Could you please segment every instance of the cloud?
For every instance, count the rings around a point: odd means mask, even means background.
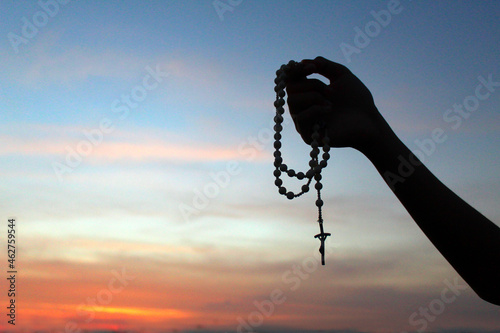
[[[123,131],[112,134],[114,141],[103,139],[104,134],[95,135],[93,141],[83,133],[98,130],[74,126],[70,127],[53,125],[44,126],[39,124],[34,125],[23,125],[23,132],[14,132],[9,135],[0,135],[0,156],[19,155],[27,157],[34,156],[53,156],[60,159],[71,154],[77,154],[94,163],[110,163],[124,161],[142,162],[151,161],[196,162],[211,162],[235,160],[247,160],[247,158],[238,151],[238,147],[218,145],[201,142],[178,143],[179,138],[165,134],[160,137],[150,134],[148,130],[142,130],[140,136],[135,132],[129,134]],[[255,149],[255,156],[254,161],[258,162],[271,159],[266,153]],[[91,151],[85,154],[79,153],[79,149],[85,152]],[[95,139],[100,135],[101,139]]]
[[[135,53],[112,48],[99,49],[76,45],[61,45],[63,33],[59,31],[47,30],[35,41],[33,46],[18,56],[8,52],[4,53],[6,66],[1,67],[6,75],[14,81],[29,87],[42,87],[47,84],[56,84],[71,85],[72,83],[85,81],[93,77],[127,80],[135,79],[138,74],[144,73],[144,68],[148,65],[154,67],[158,65],[160,69],[167,72],[179,83],[185,83],[197,90],[203,88],[212,91],[219,88],[224,75],[230,74],[224,67],[202,56],[198,56],[182,50],[174,50],[160,56],[153,56],[142,54],[139,50]]]
[[[144,69],[145,64],[144,59],[138,55],[110,49],[98,51],[77,45],[67,49],[61,48],[60,43],[62,33],[54,30],[44,32],[35,42],[33,46],[27,49],[21,55],[14,55],[10,52],[6,52],[5,59],[7,66],[4,67],[4,73],[13,80],[28,87],[42,87],[48,84],[57,84],[70,85],[77,82],[86,80],[91,77],[100,77],[124,79],[129,79]]]
[[[63,47],[60,43],[62,34],[54,31],[45,31],[24,54],[15,56],[7,52],[4,61],[5,65],[0,70],[0,74],[7,78],[13,87],[17,85],[24,89],[22,99],[41,98],[36,94],[41,92],[48,98],[63,103],[64,97],[54,95],[53,87],[75,89],[76,96],[80,96],[90,103],[97,99],[106,97],[99,96],[100,91],[92,90],[94,95],[83,95],[88,90],[95,89],[93,78],[106,79],[106,89],[113,89],[117,87],[125,91],[138,84],[146,73],[145,66],[157,67],[170,75],[162,84],[164,91],[148,101],[162,103],[169,115],[190,124],[190,128],[183,129],[194,136],[203,134],[209,141],[228,142],[242,142],[241,133],[252,123],[261,127],[263,117],[267,117],[270,121],[273,115],[273,94],[272,80],[269,80],[268,94],[264,94],[263,85],[254,83],[268,79],[256,76],[248,78],[247,69],[199,55],[187,50],[174,50],[159,56],[153,56],[110,48],[104,49],[90,49],[79,45]],[[36,109],[32,111],[44,117],[50,116]],[[154,112],[161,107],[156,105],[149,116],[155,117]],[[113,101],[117,96],[113,95],[109,100],[110,109]],[[71,103],[67,103],[62,107],[75,108]]]
[[[307,270],[304,266],[306,255],[286,261],[247,260],[253,257],[250,253],[260,253],[262,249],[235,247],[229,248],[216,245],[210,248],[105,239],[69,238],[65,239],[24,237],[23,278],[25,319],[29,322],[46,314],[46,328],[72,320],[82,323],[93,310],[96,320],[81,328],[94,329],[103,323],[113,323],[120,319],[130,329],[137,329],[147,322],[151,330],[164,328],[187,327],[193,322],[204,323],[205,327],[226,327],[234,329],[238,323],[237,318],[246,318],[258,309],[255,304],[267,301],[272,290],[280,289],[286,299],[284,303],[275,305],[275,312],[267,318],[261,328],[268,327],[270,332],[278,332],[286,327],[301,327],[320,329],[347,327],[361,331],[376,327],[393,330],[408,329],[408,316],[441,295],[444,279],[454,280],[456,274],[448,273],[431,278],[412,278],[416,273],[403,267],[419,258],[418,252],[409,250],[404,253],[371,252],[331,254],[326,265]],[[454,327],[455,323],[461,322],[486,329],[495,327],[496,308],[482,301],[469,290],[463,292],[454,303],[447,305],[446,312],[436,320],[433,327]],[[121,291],[112,294],[112,300],[107,304],[89,305],[89,300],[104,296],[111,280],[124,268],[125,276],[135,276]],[[98,253],[96,260],[86,262],[78,259],[83,252]],[[81,252],[76,258],[64,256],[62,252]]]

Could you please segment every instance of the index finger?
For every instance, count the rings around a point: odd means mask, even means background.
[[[300,62],[304,65],[303,69],[307,76],[316,73],[322,75],[332,81],[336,79],[340,76],[345,74],[349,72],[349,69],[343,65],[331,61],[324,58],[324,57],[319,56],[314,59],[305,59]]]
[[[321,81],[317,79],[302,79],[304,80],[293,81],[289,82],[286,87],[286,90],[288,94],[293,93],[311,91],[316,91],[323,92],[327,86]]]

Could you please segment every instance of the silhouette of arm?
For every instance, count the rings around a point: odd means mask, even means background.
[[[414,163],[419,161],[411,152],[392,132],[377,141],[378,149],[371,149],[364,152],[387,182],[397,197],[423,232],[452,266],[479,296],[489,302],[500,305],[500,289],[498,285],[500,281],[500,228],[494,224],[464,201],[442,183],[422,164],[415,166],[413,171],[396,183],[388,175],[398,175],[402,164],[400,156],[407,160],[411,159]]]
[[[288,103],[296,128],[306,143],[310,143],[312,125],[319,121],[324,122],[333,147],[352,147],[363,153],[373,164],[400,201],[423,232],[458,273],[482,299],[500,306],[500,228],[469,205],[438,180],[399,139],[377,110],[371,94],[361,81],[342,65],[318,57],[313,60],[302,60],[297,77],[287,83]],[[313,73],[321,74],[330,80],[329,86],[316,79],[307,79],[306,76]],[[408,163],[405,168],[401,163]]]

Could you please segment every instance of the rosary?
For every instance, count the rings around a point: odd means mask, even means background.
[[[318,220],[320,233],[314,236],[319,239],[321,243],[319,251],[321,254],[322,265],[325,265],[324,255],[325,253],[325,248],[324,244],[327,237],[331,235],[330,233],[325,233],[323,229],[322,207],[323,203],[320,192],[322,188],[321,179],[321,170],[327,166],[327,161],[330,157],[329,150],[329,139],[325,130],[322,136],[320,136],[320,131],[323,127],[318,124],[314,124],[311,145],[312,149],[310,155],[311,159],[309,163],[310,168],[306,173],[300,172],[296,172],[292,169],[288,169],[287,165],[283,163],[280,150],[281,146],[281,135],[283,118],[285,101],[284,99],[286,83],[290,70],[296,68],[301,65],[292,60],[287,65],[282,65],[280,69],[276,72],[275,86],[276,98],[274,105],[276,109],[276,114],[274,118],[275,124],[274,146],[275,150],[274,155],[274,167],[275,165],[274,176],[276,177],[275,184],[278,188],[279,193],[286,196],[290,200],[300,196],[308,191],[313,178],[316,182],[315,187],[317,191],[317,196],[316,205],[318,209]],[[286,173],[291,178],[295,177],[299,180],[307,179],[306,184],[301,187],[301,191],[298,194],[288,190],[283,186],[283,182],[280,177],[282,173]],[[320,152],[318,140],[322,137],[322,141],[323,153],[321,162],[318,158]]]

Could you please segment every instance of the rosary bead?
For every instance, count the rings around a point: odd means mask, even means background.
[[[283,73],[283,69],[281,67],[280,69],[276,71],[276,76],[278,77]]]
[[[274,89],[275,92],[277,93],[281,90],[283,89],[280,89],[278,85],[276,85]]]
[[[312,160],[309,162],[309,166],[312,168],[313,168],[317,165],[317,161],[316,160]]]
[[[282,164],[279,169],[284,172],[288,171],[287,170],[287,165],[286,164]]]
[[[281,132],[283,128],[281,127],[283,126],[278,124],[274,126],[274,130],[277,132]]]
[[[306,178],[311,179],[314,175],[314,171],[311,169],[307,171],[306,174]]]
[[[309,186],[307,185],[303,185],[301,189],[303,193],[304,192],[305,193],[309,191]]]
[[[313,148],[317,148],[319,145],[317,141],[315,140],[314,139],[311,143],[311,147]]]
[[[320,173],[322,169],[323,168],[319,165],[315,167],[314,170],[316,174],[320,174]]]
[[[322,156],[324,160],[328,160],[330,158],[330,154],[328,153],[323,153],[323,155]]]
[[[324,146],[323,144],[323,151],[327,153],[330,151],[330,146],[325,144]]]
[[[322,160],[320,163],[320,167],[323,168],[325,168],[327,165],[327,161],[326,160]]]
[[[274,118],[275,123],[280,124],[282,121],[283,123],[283,117],[280,115],[276,115]]]
[[[323,201],[321,199],[317,199],[319,200],[316,200],[316,206],[319,207],[323,206]]]
[[[283,97],[285,96],[285,92],[282,90],[278,92],[278,96],[282,98]]]
[[[303,172],[298,172],[297,175],[296,175],[299,180],[305,179],[304,178],[305,176]]]
[[[292,199],[295,197],[294,193],[290,191],[291,192],[286,193],[287,198],[291,200]]]
[[[274,144],[274,148],[277,149],[281,148],[281,142],[279,141],[275,141]]]
[[[286,86],[285,82],[282,81],[277,83],[278,87],[280,90],[284,90],[286,87]]]
[[[274,164],[275,167],[279,167],[282,164],[283,160],[281,157],[279,157],[275,159]]]
[[[281,106],[280,106],[276,108],[278,114],[283,115],[285,111],[283,107]]]
[[[287,191],[285,187],[281,187],[280,185],[279,189],[279,193],[283,195],[287,193]]]
[[[316,173],[314,176],[314,177],[316,181],[320,181],[322,178],[321,174],[320,173]]]
[[[274,102],[274,106],[278,108],[284,106],[285,102],[283,98],[279,98]]]
[[[276,177],[280,177],[281,175],[281,171],[277,169],[273,172],[273,175]]]
[[[294,177],[296,173],[295,172],[293,169],[291,169],[287,171],[288,176],[290,177]]]
[[[279,187],[281,187],[281,186],[283,183],[284,182],[280,179],[278,177],[275,181],[275,185]]]
[[[274,139],[277,140],[281,140],[282,137],[281,134],[277,133],[275,134],[274,135]]]
[[[281,157],[281,152],[277,150],[273,153],[273,155],[275,158],[280,157]]]
[[[317,190],[321,190],[323,186],[320,182],[317,182],[315,185],[315,189]]]
[[[274,83],[277,85],[281,82],[282,82],[279,77],[277,77],[274,79]]]

